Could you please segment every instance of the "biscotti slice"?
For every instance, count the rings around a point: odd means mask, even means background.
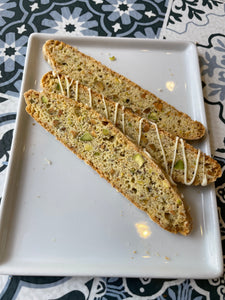
[[[118,129],[108,120],[89,107],[58,94],[43,92],[40,93],[33,90],[29,90],[24,94],[27,105],[26,110],[30,115],[48,131],[79,157],[91,166],[103,177],[110,182],[113,186],[138,207],[148,214],[152,220],[159,224],[164,229],[174,233],[180,232],[185,235],[190,233],[192,224],[187,210],[186,210],[182,199],[161,170],[147,155],[136,146]]]
[[[48,40],[43,47],[43,53],[45,58],[52,67],[57,73],[61,73],[72,78],[89,87],[95,92],[104,94],[104,96],[131,109],[142,117],[146,118],[158,124],[159,127],[166,130],[175,135],[188,140],[193,140],[200,139],[205,133],[205,128],[201,123],[194,121],[186,114],[179,111],[167,103],[123,76],[113,71],[93,58],[62,42],[54,40]]]
[[[158,128],[157,124],[142,118],[123,106],[98,94],[90,89],[84,86],[77,81],[71,79],[60,74],[56,74],[49,72],[42,77],[41,84],[43,89],[56,93],[60,93],[82,103],[90,106],[107,118],[113,123],[137,145],[145,149],[150,155],[167,173],[171,177],[173,181],[189,185],[206,185],[214,181],[221,176],[221,166],[213,159],[199,150],[188,144],[180,138],[177,138],[165,131]]]

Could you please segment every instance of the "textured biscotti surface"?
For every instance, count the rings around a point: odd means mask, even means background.
[[[177,140],[174,136],[165,131],[158,128],[156,124],[148,120],[144,120],[139,116],[123,106],[119,105],[113,101],[108,99],[77,82],[60,74],[56,74],[49,72],[43,76],[41,83],[43,89],[51,92],[63,94],[74,100],[93,107],[99,113],[106,117],[113,123],[136,144],[145,149],[150,155],[172,178],[176,182],[198,185],[205,185],[216,180],[221,174],[221,167],[216,161],[211,158],[180,139]],[[184,162],[186,158],[186,167]],[[187,173],[186,179],[184,174]]]
[[[186,234],[190,233],[192,224],[188,213],[181,198],[175,189],[171,185],[169,181],[165,175],[155,163],[142,151],[126,138],[124,134],[118,129],[108,120],[89,107],[58,94],[43,92],[41,93],[31,90],[24,94],[27,105],[25,110],[47,130],[51,133],[68,148],[91,166],[103,177],[110,182],[113,186],[138,207],[147,213],[151,219],[170,232]]]
[[[110,99],[132,109],[136,113],[158,124],[159,127],[166,130],[175,135],[188,140],[193,140],[201,138],[205,132],[205,128],[201,123],[194,121],[188,116],[186,114],[179,111],[164,101],[158,98],[153,94],[139,86],[123,76],[113,71],[91,57],[84,54],[67,44],[53,40],[48,40],[43,47],[43,51],[45,58],[55,71],[70,77],[89,87],[94,91],[101,94]]]

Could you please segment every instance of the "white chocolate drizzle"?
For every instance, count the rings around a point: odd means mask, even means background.
[[[165,153],[161,140],[159,133],[157,124],[153,122],[149,122],[155,126],[157,136],[160,146],[163,157],[165,167],[167,174],[168,172],[168,166],[166,157]]]
[[[188,170],[187,163],[185,149],[184,142],[182,138],[176,137],[175,147],[174,150],[174,154],[171,168],[170,173],[171,179],[172,177],[172,175],[176,158],[178,144],[179,140],[180,140],[182,148],[182,152],[184,165],[184,184],[189,185],[193,184],[197,174],[199,163],[199,161],[201,153],[200,149],[198,149],[198,152],[196,160],[195,168],[193,176],[189,183],[187,180],[187,168]],[[205,159],[203,159],[203,179],[201,185],[206,185],[207,183],[207,178],[205,178],[206,176],[204,173],[204,171]],[[205,154],[204,157],[205,158]]]
[[[203,156],[203,178],[201,184],[202,186],[206,186],[207,184],[207,177],[205,173],[205,153]]]
[[[78,92],[79,86],[79,82],[77,79],[76,84],[76,89],[75,100],[78,101]]]
[[[174,150],[174,154],[171,168],[170,173],[170,177],[172,178],[173,171],[176,157],[178,143],[179,141],[179,137],[176,137]]]
[[[125,133],[125,125],[124,112],[125,107],[123,105],[122,107],[122,128],[124,135]]]
[[[163,157],[165,168],[167,173],[168,173],[168,169],[166,156],[165,153],[161,140],[159,133],[157,124],[153,122],[149,121],[149,123],[155,126],[155,128],[157,136],[160,146]],[[142,130],[142,124],[145,119],[146,118],[141,118],[139,122],[139,127],[138,142],[138,146],[140,145]]]
[[[184,182],[186,185],[190,185],[194,182],[197,172],[199,163],[200,153],[201,153],[199,149],[198,151],[198,155],[197,155],[195,168],[193,176],[190,182],[187,182],[187,163],[185,151],[184,143],[183,139],[180,139],[182,147],[183,156],[184,162]]]
[[[147,121],[151,124],[155,126],[155,129],[163,157],[165,167],[166,171],[170,178],[172,184],[176,185],[172,178],[175,163],[177,154],[177,150],[179,142],[181,142],[182,152],[184,167],[184,184],[189,185],[193,184],[197,174],[201,152],[199,148],[197,156],[194,173],[192,178],[188,183],[187,177],[187,173],[188,169],[186,156],[184,142],[182,138],[176,137],[174,149],[174,153],[171,167],[169,175],[168,164],[165,153],[160,136],[157,124],[153,122]],[[205,173],[205,153],[203,156],[203,172],[201,185],[206,187],[207,183],[207,176]],[[142,132],[142,124],[145,119],[144,117],[139,120],[138,145],[140,145]],[[73,78],[69,84],[68,77],[65,76],[66,85],[67,97],[70,97],[70,87],[73,82]],[[53,76],[58,78],[60,89],[62,94],[65,95],[60,77],[60,76],[54,72],[56,71],[52,71]],[[126,107],[122,106],[122,130],[125,135],[125,115],[124,111]],[[114,120],[114,126],[117,121],[118,109],[119,103],[117,102],[115,103]],[[92,109],[93,106],[91,88],[88,88],[89,96],[89,105]],[[102,99],[104,106],[106,118],[108,118],[108,111],[106,103],[102,93]],[[77,79],[76,83],[76,87],[75,100],[78,101],[78,96],[79,82]],[[144,148],[143,149],[144,153],[150,158],[154,160],[149,152]]]
[[[57,76],[60,88],[62,95],[64,95],[64,91],[62,85],[61,80],[58,74],[57,75]]]
[[[106,118],[108,119],[108,112],[106,104],[103,93],[102,95],[102,99],[104,106]]]
[[[118,107],[119,103],[117,103],[119,102],[115,103],[115,107],[114,118],[114,126],[116,124],[117,120]]]
[[[174,154],[171,168],[170,173],[170,179],[173,184],[176,185],[176,184],[173,180],[172,176],[175,162],[177,150],[178,143],[179,141],[179,137],[176,137],[174,150]]]
[[[69,84],[69,82],[67,76],[65,76],[66,88],[66,95],[69,99],[70,95],[70,86],[71,86],[73,82],[73,78]],[[59,75],[57,73],[56,75],[54,71],[52,71],[53,76],[56,77],[57,75],[58,82],[60,87],[61,93],[61,94],[65,95],[65,94],[61,80]]]
[[[92,109],[92,99],[91,88],[88,88],[89,96],[89,105]]]
[[[68,79],[69,78],[65,77],[66,84],[67,96],[68,98],[69,96],[69,84]]]
[[[154,160],[149,152],[144,148],[143,149],[144,153],[151,159]]]
[[[69,82],[67,76],[65,76],[66,86],[67,96],[69,99],[70,95],[70,86],[71,86],[73,82],[73,78],[69,84]]]
[[[139,122],[139,128],[138,141],[138,147],[140,145],[142,130],[142,125],[144,118],[141,118]]]

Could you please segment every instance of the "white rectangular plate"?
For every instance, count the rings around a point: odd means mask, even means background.
[[[139,210],[115,190],[103,179],[30,118],[26,113],[23,92],[31,88],[40,90],[39,83],[42,75],[50,69],[42,55],[42,46],[47,39],[58,39],[77,47],[152,92],[206,125],[206,121],[196,48],[193,43],[132,39],[84,37],[68,37],[39,34],[33,34],[29,41],[19,108],[8,174],[1,207],[0,230],[0,274],[38,275],[74,275],[179,278],[210,278],[219,276],[223,270],[221,246],[214,185],[206,187],[180,187],[190,208],[193,219],[193,231],[189,236],[175,235],[167,232],[151,221],[145,213]],[[210,153],[208,136],[198,146],[206,153]],[[109,56],[116,56],[116,61],[110,61]]]

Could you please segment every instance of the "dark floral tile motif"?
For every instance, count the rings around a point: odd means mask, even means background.
[[[197,300],[205,300],[207,299],[207,295],[208,293],[203,289],[202,289],[197,285],[195,280],[184,280],[180,285],[176,285],[168,288],[164,294],[165,299],[181,299],[183,298]],[[160,299],[160,298],[161,297],[157,298]]]
[[[11,147],[13,131],[12,129],[4,133],[4,134],[0,140],[0,172],[1,172],[6,169],[8,164],[9,158],[9,152]]]
[[[107,19],[112,22],[114,22],[120,19],[122,25],[126,25],[130,24],[132,19],[134,20],[138,20],[139,21],[142,17],[143,12],[145,9],[145,5],[141,3],[138,3],[134,0],[129,2],[125,1],[117,1],[117,4],[116,2],[112,0],[107,0],[109,1],[104,2],[108,4],[102,4],[101,8],[103,12],[107,15]]]
[[[173,30],[177,32],[182,33],[186,32],[188,23],[193,23],[198,26],[202,26],[203,24],[207,24],[208,20],[208,16],[211,14],[216,15],[224,15],[224,0],[174,0],[171,9],[167,24],[167,29]]]
[[[34,287],[38,288],[44,287],[53,286],[53,284],[58,285],[56,284],[62,283],[67,280],[62,277],[49,277],[35,276],[37,277],[31,276],[10,276],[7,283],[6,284],[5,288],[2,292],[0,296],[1,296],[1,300],[5,300],[12,299],[16,296],[16,298],[19,294],[20,290],[22,286],[29,287]]]
[[[94,300],[107,299],[114,299],[121,300],[126,299],[132,296],[133,295],[127,292],[122,278],[112,277],[114,278],[99,278],[98,282],[97,283],[95,296]]]
[[[73,6],[63,7],[56,4],[50,11],[48,16],[41,17],[41,14],[38,14],[38,19],[34,18],[33,22],[34,24],[38,23],[37,27],[41,29],[42,32],[55,33],[59,31],[64,32],[68,35],[90,35],[113,36],[135,36],[135,31],[141,32],[145,35],[151,33],[148,37],[152,38],[157,37],[162,26],[167,7],[167,1],[165,0],[152,1],[122,0],[107,0],[109,1],[96,0],[88,1],[86,0],[76,1]],[[147,27],[152,27],[152,31],[145,31]]]
[[[27,43],[28,37],[24,35],[19,36],[14,32],[7,32],[5,35],[0,37],[0,91],[2,96],[5,93],[13,95],[18,95],[19,93],[22,76],[22,71],[24,66],[26,50]]]
[[[4,178],[4,176],[6,176],[8,164],[11,152],[10,153],[13,135],[14,125],[16,117],[16,113],[1,113],[0,116],[0,173],[3,177],[1,178],[0,183],[2,183],[2,178]],[[3,185],[1,184],[0,185],[0,196],[2,196],[3,189]],[[1,300],[1,295],[0,298]]]
[[[52,33],[63,32],[67,35],[80,36],[80,35],[89,36],[98,36],[98,33],[97,29],[98,25],[97,21],[93,19],[93,14],[88,11],[83,10],[81,7],[75,7],[73,10],[68,7],[61,7],[63,8],[56,9],[51,11],[48,17],[43,17],[41,24],[44,29],[41,31],[44,33]]]
[[[153,299],[158,299],[157,296],[159,295],[165,295],[167,288],[175,285],[180,284],[184,281],[182,280],[166,279],[142,278],[127,278],[125,279],[124,279],[127,290],[131,293],[134,298],[143,297],[150,297]],[[158,298],[160,299],[161,296]]]
[[[11,72],[15,71],[16,67],[16,64],[23,67],[24,66],[26,50],[26,46],[28,38],[25,36],[20,36],[17,40],[14,32],[7,32],[4,39],[0,40],[0,63],[2,68],[2,72],[8,73]]]
[[[101,0],[94,0],[92,1],[84,0],[89,10],[100,16],[100,26],[107,36],[127,36],[134,37],[137,32],[141,33],[143,37],[154,38],[159,36],[159,32],[162,27],[167,7],[167,2],[169,1],[163,0],[154,1],[122,0],[109,0],[105,1]],[[145,30],[150,27],[153,30]]]
[[[198,44],[199,49],[206,48],[202,55],[200,56],[201,72],[202,78],[204,85],[203,89],[204,95],[208,104],[213,105],[218,105],[220,109],[219,110],[219,117],[222,122],[225,123],[224,101],[225,99],[225,35],[219,34],[214,34],[209,37],[209,45],[202,45]]]
[[[11,10],[16,7],[16,2],[9,1],[5,0],[4,2],[3,0],[0,6],[1,8],[0,21],[0,25],[1,27],[5,25],[8,20],[14,18],[15,14],[15,11]]]

